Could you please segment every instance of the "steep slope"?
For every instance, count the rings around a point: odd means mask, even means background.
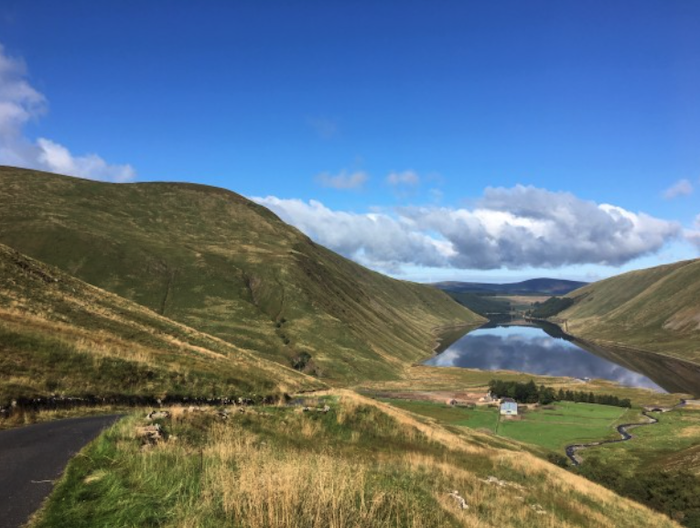
[[[148,309],[83,282],[0,244],[0,407],[8,404],[11,398],[44,397],[53,394],[72,396],[173,396],[204,397],[268,395],[285,391],[319,388],[323,384],[294,370],[260,358],[255,354],[162,317]]]
[[[429,354],[432,342],[431,328],[442,325],[477,322],[481,319],[435,289],[388,278],[364,268],[316,244],[264,208],[230,191],[199,185],[171,183],[108,184],[14,168],[0,168],[0,241],[33,257],[56,266],[85,281],[142,304],[167,317],[269,358],[330,380],[342,382],[398,376],[406,365]]]
[[[164,430],[178,438],[176,442],[166,441],[154,449],[143,448],[133,431],[144,423],[142,415],[127,417],[102,435],[71,463],[43,510],[30,526],[35,528],[156,525],[166,528],[189,526],[218,526],[312,528],[324,527],[387,528],[405,527],[430,528],[574,528],[677,528],[681,526],[665,516],[531,455],[516,443],[461,427],[445,427],[436,422],[346,391],[332,391],[321,398],[304,400],[310,408],[325,408],[327,412],[295,412],[298,408],[258,408],[246,414],[234,413],[225,422],[210,413],[186,413],[174,408],[172,417],[160,421]]]
[[[596,341],[606,341],[644,349],[687,360],[700,364],[700,260],[692,260],[627,273],[598,282],[572,292],[567,297],[574,300],[574,305],[558,314],[555,319],[566,321],[569,333]]]

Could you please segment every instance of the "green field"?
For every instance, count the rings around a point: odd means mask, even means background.
[[[617,437],[614,427],[626,413],[627,409],[616,407],[584,403],[560,402],[555,405],[553,410],[540,410],[527,412],[523,415],[521,420],[501,420],[497,430],[497,434],[520,441],[541,446],[552,450],[561,451],[567,444],[599,440],[609,437]]]
[[[480,407],[473,409],[469,409],[462,407],[449,407],[443,404],[424,401],[416,401],[397,399],[381,398],[381,400],[403,409],[436,419],[445,424],[463,426],[469,427],[473,429],[486,429],[494,433],[498,424],[498,413],[496,408]]]
[[[596,447],[585,451],[585,458],[590,459],[596,458],[606,464],[614,464],[626,473],[630,474],[639,467],[654,467],[660,469],[689,469],[700,473],[700,409],[677,409],[668,413],[653,413],[660,422],[650,427],[635,428],[632,433],[635,437],[633,441]],[[639,415],[635,420],[643,421]]]
[[[433,418],[445,424],[469,427],[475,429],[486,429],[501,436],[555,451],[561,451],[569,444],[618,437],[613,426],[626,421],[634,421],[635,411],[623,408],[585,403],[559,402],[555,404],[553,409],[543,409],[524,411],[517,420],[501,419],[497,408],[484,406],[471,409],[464,407],[449,407],[440,403],[393,399],[383,399],[389,403],[400,408]]]

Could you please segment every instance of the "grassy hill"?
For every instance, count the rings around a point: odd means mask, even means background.
[[[566,320],[569,333],[594,341],[615,343],[647,350],[691,361],[700,364],[700,260],[691,260],[627,273],[591,284],[567,295],[575,301],[572,306],[556,315],[557,320]]]
[[[381,527],[510,527],[525,528],[678,527],[671,519],[532,455],[518,443],[465,428],[450,426],[340,389],[317,398],[307,398],[303,403],[317,411],[302,412],[300,407],[258,407],[221,419],[214,413],[188,413],[182,408],[173,408],[171,417],[159,420],[167,436],[178,439],[161,441],[158,446],[143,446],[135,432],[145,424],[142,414],[126,417],[88,447],[83,456],[75,458],[32,526],[36,528],[64,526],[75,528],[98,526],[221,526],[302,528]],[[454,495],[466,501],[466,509]]]
[[[360,266],[320,246],[264,208],[232,192],[207,186],[177,183],[110,184],[9,167],[0,167],[0,241],[34,258],[53,265],[82,280],[136,302],[164,316],[285,365],[291,365],[329,381],[346,382],[399,376],[406,365],[430,354],[434,338],[430,331],[436,326],[480,322],[480,318],[434,288],[391,279]]]
[[[268,395],[288,391],[319,388],[323,383],[292,369],[261,358],[254,353],[167,319],[142,306],[94,287],[0,244],[0,406],[7,405],[12,398],[32,398],[60,394],[72,396],[145,396],[152,397],[175,396],[204,397]]]

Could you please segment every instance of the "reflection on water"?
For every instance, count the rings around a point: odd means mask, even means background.
[[[570,341],[550,335],[538,327],[514,326],[498,326],[476,329],[454,343],[442,353],[427,361],[427,365],[472,368],[484,370],[512,370],[539,375],[566,376],[578,378],[601,378],[617,382],[623,385],[653,389],[664,393],[664,389],[646,376],[589,352]]]

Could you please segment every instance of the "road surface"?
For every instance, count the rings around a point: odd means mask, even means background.
[[[121,416],[117,415],[66,419],[32,425],[0,432],[0,528],[17,528],[23,525],[51,491],[54,483],[61,474],[71,458],[105,428],[114,423]]]

